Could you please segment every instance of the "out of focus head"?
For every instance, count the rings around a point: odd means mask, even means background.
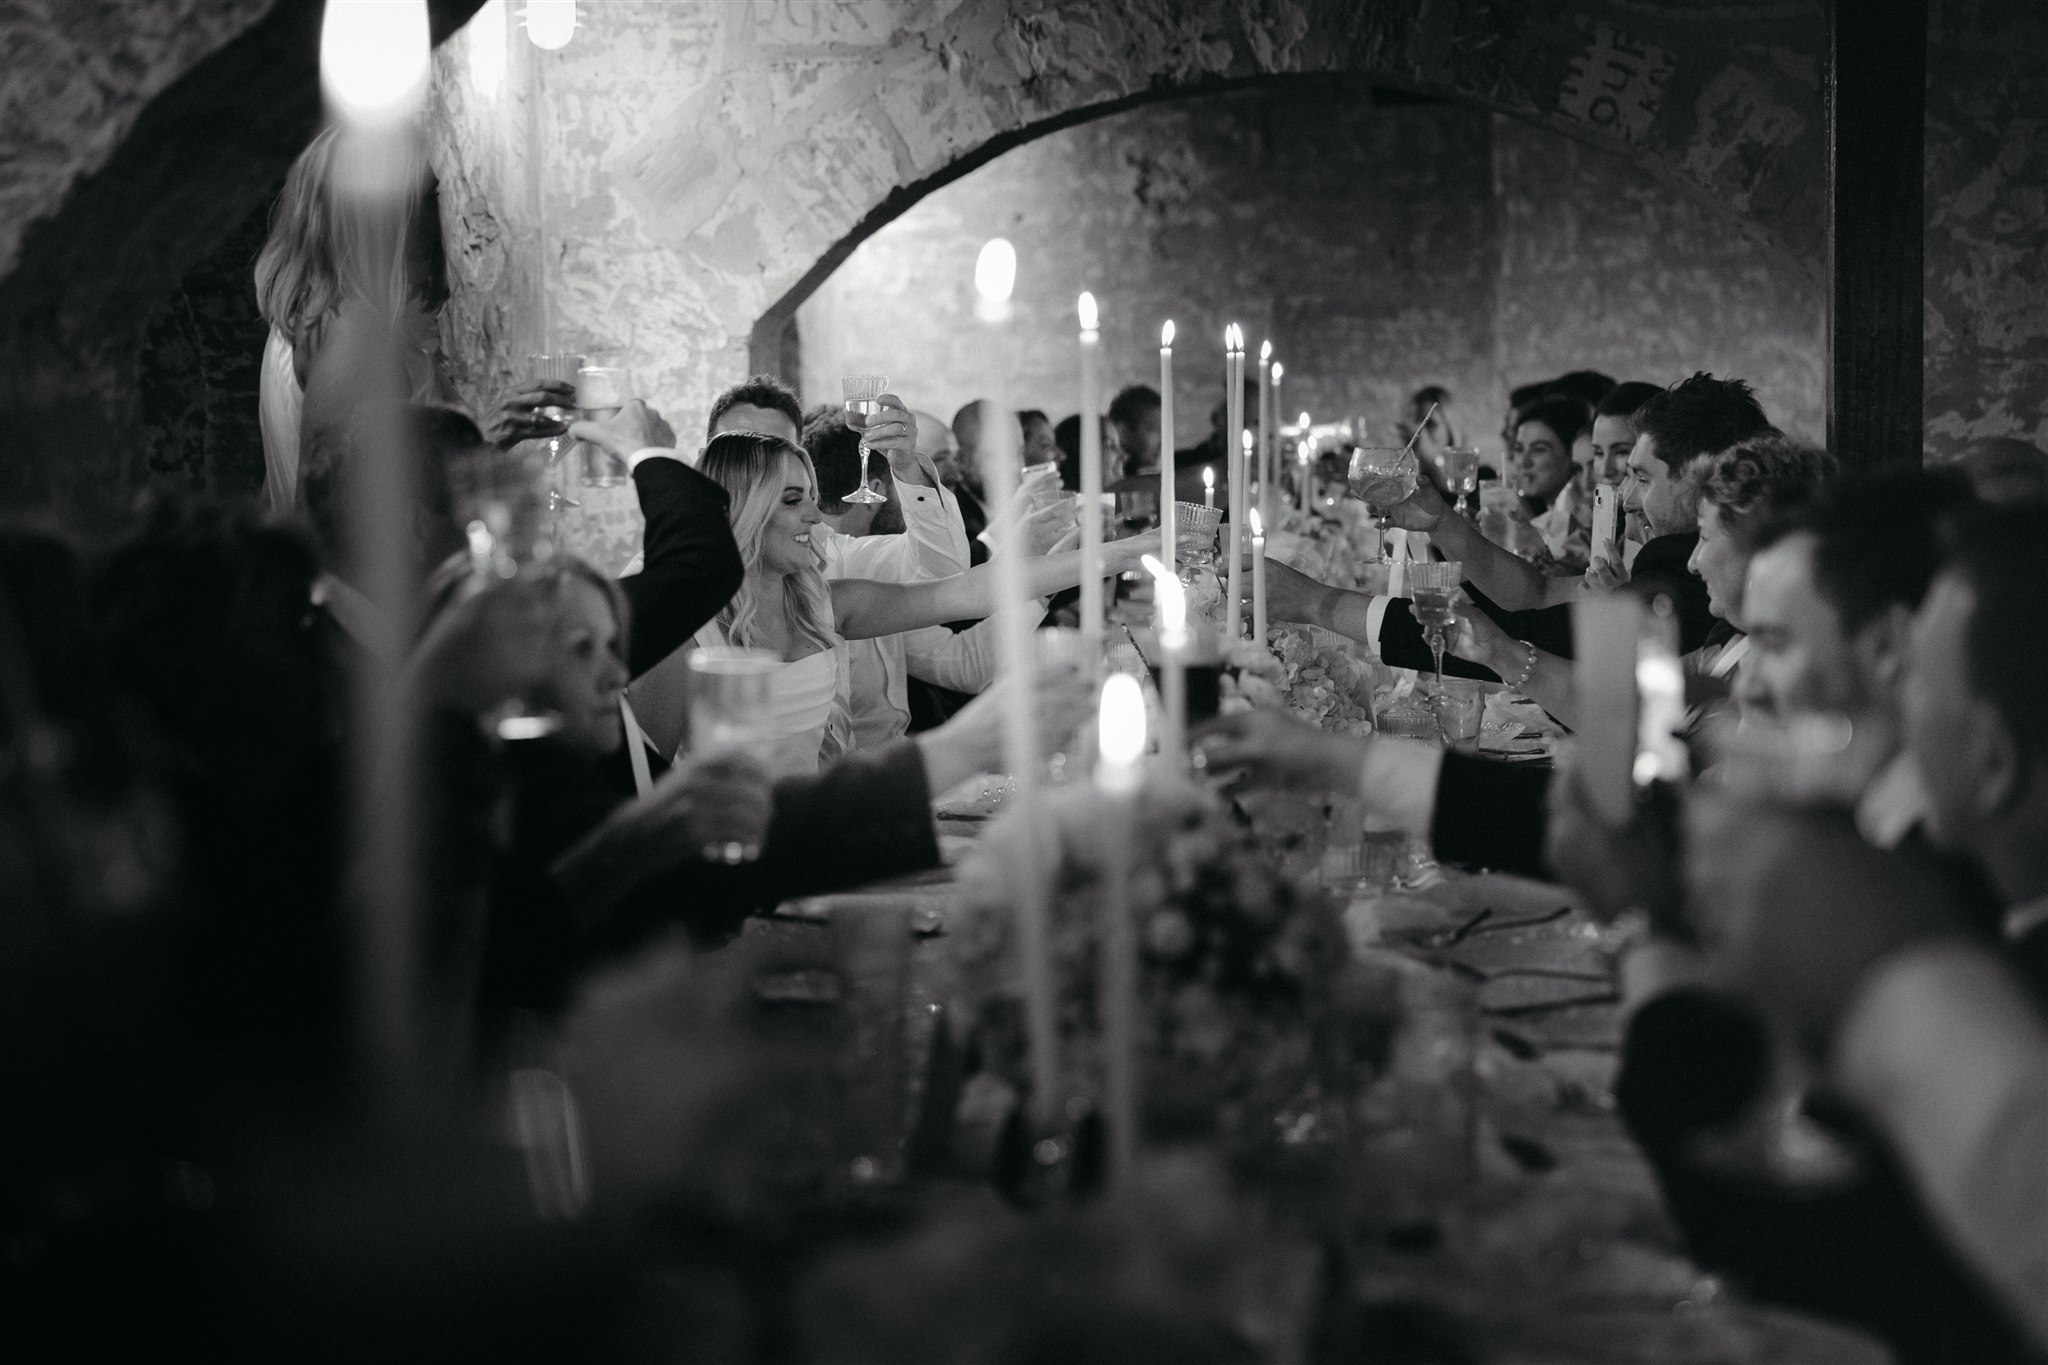
[[[949,423],[935,414],[919,410],[912,413],[917,427],[915,447],[918,454],[930,459],[939,471],[942,481],[951,487],[954,479],[947,474],[949,464],[957,469],[958,445]]]
[[[391,179],[400,189],[397,201],[347,192],[345,134],[337,123],[319,133],[295,161],[272,212],[270,234],[256,261],[255,280],[258,308],[268,323],[294,344],[310,341],[345,299],[368,303],[387,323],[396,324],[410,312],[437,313],[449,297],[439,215],[437,183],[418,137],[400,139],[392,145],[408,160]]]
[[[1966,479],[1953,471],[1912,472],[1837,482],[1802,510],[1772,519],[1755,534],[1741,607],[1751,643],[1737,693],[1746,709],[1781,715],[1816,712],[1895,714],[1913,613],[1919,608],[1940,565],[1939,526],[1944,518],[1973,501]]]
[[[1813,498],[1835,469],[1834,459],[1822,449],[1774,434],[1747,439],[1705,461],[1697,476],[1699,540],[1688,566],[1705,581],[1714,615],[1742,627],[1742,592],[1754,535],[1772,517],[1785,515]]]
[[[1727,450],[1739,442],[1774,431],[1748,385],[1741,380],[1723,380],[1701,371],[1650,398],[1635,413],[1636,440],[1628,461],[1630,474],[1623,504],[1641,518],[1653,536],[1689,530],[1694,512],[1684,480],[1693,461]]]
[[[119,685],[146,699],[167,730],[198,754],[209,773],[253,799],[298,775],[303,760],[336,732],[341,698],[334,643],[311,599],[320,564],[302,536],[292,528],[264,524],[248,510],[172,497],[153,503],[138,527],[106,556],[93,579],[93,600],[107,640],[109,668]]]
[[[980,459],[987,401],[977,399],[969,402],[957,410],[950,425],[956,444],[956,470],[958,481],[954,486],[964,487],[979,497],[983,488],[983,473]]]
[[[1060,454],[1052,422],[1042,410],[1022,410],[1018,415],[1022,438],[1022,462],[1024,467],[1058,462]]]
[[[2012,437],[1986,437],[1971,441],[1958,454],[1954,463],[1969,479],[1979,498],[1989,503],[2006,504],[2048,500],[2048,454],[2036,446]]]
[[[1148,386],[1136,385],[1120,391],[1109,406],[1108,417],[1117,432],[1120,448],[1139,468],[1156,468],[1160,448],[1162,403],[1159,393]]]
[[[330,572],[352,577],[351,499],[357,495],[356,476],[363,468],[368,443],[397,439],[409,444],[415,483],[409,491],[414,552],[420,574],[464,547],[464,537],[456,522],[450,471],[464,460],[487,460],[497,454],[472,418],[460,409],[440,404],[366,404],[353,407],[345,420],[310,429],[302,455],[298,495]]]
[[[799,441],[804,422],[801,404],[794,390],[772,375],[757,374],[721,393],[714,401],[707,423],[707,440],[729,432],[751,432],[778,437],[793,444]]]
[[[2016,899],[2042,893],[2034,869],[2048,828],[2048,715],[2041,706],[2048,689],[2048,545],[2048,506],[2033,504],[1970,510],[1951,519],[1944,531],[1945,560],[1914,621],[1901,696],[1905,740],[1920,768],[1933,804],[1932,832],[1940,842],[1977,853],[2007,896]]]

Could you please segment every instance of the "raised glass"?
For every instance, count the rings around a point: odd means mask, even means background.
[[[883,405],[878,400],[887,390],[889,379],[880,375],[853,375],[841,377],[842,391],[847,424],[857,431],[863,432],[869,421],[883,411]],[[860,482],[843,500],[849,503],[869,504],[885,502],[887,498],[869,487],[873,452],[863,433],[859,447],[862,459]]]
[[[630,372],[620,367],[584,365],[576,372],[577,416],[583,421],[602,421],[616,414],[633,396]],[[582,482],[587,487],[608,488],[624,484],[630,476],[624,459],[604,448],[588,441],[581,443]]]

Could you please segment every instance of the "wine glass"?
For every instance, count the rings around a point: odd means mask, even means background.
[[[1455,595],[1463,576],[1461,562],[1418,562],[1407,565],[1409,587],[1413,612],[1418,623],[1423,626],[1433,656],[1436,679],[1436,707],[1440,740],[1442,736],[1443,658],[1447,642],[1447,632],[1456,624]]]
[[[573,385],[584,362],[583,357],[556,353],[538,353],[527,356],[529,369],[539,380],[560,382]],[[563,507],[579,507],[581,503],[568,497],[563,490],[559,469],[565,446],[565,435],[548,437],[546,444],[550,486],[548,492],[548,512],[558,514]],[[564,422],[574,420],[576,413],[572,410],[550,405],[541,409],[542,415]]]
[[[1404,501],[1415,492],[1420,468],[1408,447],[1372,447],[1360,445],[1354,449],[1348,466],[1348,485],[1351,495],[1365,503],[1381,536],[1381,552],[1370,562],[1384,562],[1384,536],[1387,510]]]
[[[878,400],[887,389],[888,378],[878,375],[853,375],[841,377],[843,400],[849,426],[862,431],[870,419],[883,411],[883,405]],[[887,501],[886,496],[869,488],[872,451],[863,433],[859,446],[862,459],[860,482],[843,500],[848,503],[873,504]]]
[[[1480,453],[1476,447],[1449,447],[1440,455],[1439,466],[1446,492],[1455,500],[1455,504],[1461,511],[1466,500],[1477,492]]]

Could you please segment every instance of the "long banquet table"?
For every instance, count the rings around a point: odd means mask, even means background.
[[[1615,1117],[1610,1091],[1622,1019],[1612,943],[1561,888],[1509,877],[1446,871],[1422,888],[1354,898],[1346,915],[1355,950],[1454,981],[1474,1039],[1471,1171],[1460,1192],[1434,1209],[1428,1236],[1370,1238],[1353,1247],[1357,1291],[1365,1301],[1421,1304],[1457,1323],[1490,1362],[1519,1365],[1600,1365],[1606,1362],[1800,1362],[1804,1365],[1874,1365],[1889,1356],[1864,1336],[1800,1315],[1746,1303],[1688,1260],[1661,1205],[1653,1177]],[[794,1002],[831,1041],[837,1062],[803,1101],[835,1114],[832,1157],[867,1179],[887,1181],[902,1173],[902,1143],[917,1111],[919,1082],[952,984],[946,925],[956,912],[947,869],[789,906],[755,923],[731,949],[762,1003]],[[980,824],[941,818],[942,843],[951,864],[969,848]]]

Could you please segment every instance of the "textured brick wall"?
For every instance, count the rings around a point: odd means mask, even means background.
[[[1160,322],[1176,321],[1176,396],[1181,444],[1201,438],[1223,389],[1222,329],[1229,320],[1243,323],[1253,349],[1269,336],[1287,370],[1282,401],[1328,418],[1360,412],[1391,420],[1401,396],[1430,381],[1476,397],[1499,389],[1491,351],[1497,258],[1489,151],[1491,115],[1465,105],[1373,107],[1367,90],[1303,84],[1152,105],[1046,136],[935,192],[865,242],[798,312],[806,399],[835,398],[837,374],[882,367],[915,405],[946,414],[987,389],[991,370],[972,317],[971,269],[982,240],[1001,233],[1019,248],[1020,268],[1012,346],[1015,405],[1043,407],[1057,418],[1076,409],[1075,297],[1086,286],[1104,302],[1104,398],[1128,382],[1156,383]]]
[[[1580,367],[1667,381],[1699,367],[1752,378],[1773,414],[1803,435],[1824,430],[1824,317],[1817,267],[1745,236],[1740,216],[1700,205],[1625,160],[1555,133],[1461,104],[1373,106],[1362,90],[1305,83],[1145,107],[1040,138],[930,195],[862,244],[798,312],[806,399],[830,400],[840,373],[883,369],[915,405],[945,414],[988,387],[988,354],[972,344],[971,269],[980,242],[1000,232],[1018,245],[1021,264],[1012,348],[1013,398],[1059,416],[1075,408],[1073,296],[1087,286],[1105,300],[1105,389],[1155,378],[1157,323],[1170,314],[1180,329],[1176,388],[1184,441],[1202,433],[1220,388],[1221,324],[1243,320],[1253,344],[1270,335],[1288,371],[1285,407],[1330,416],[1361,413],[1387,433],[1406,394],[1431,381],[1452,388],[1463,428],[1490,438],[1507,387]]]
[[[1925,240],[1926,307],[1924,385],[1929,450],[1939,456],[1977,436],[2014,434],[2048,447],[2048,8],[2038,0],[1936,0],[1930,34],[1926,172],[1927,224]]]

